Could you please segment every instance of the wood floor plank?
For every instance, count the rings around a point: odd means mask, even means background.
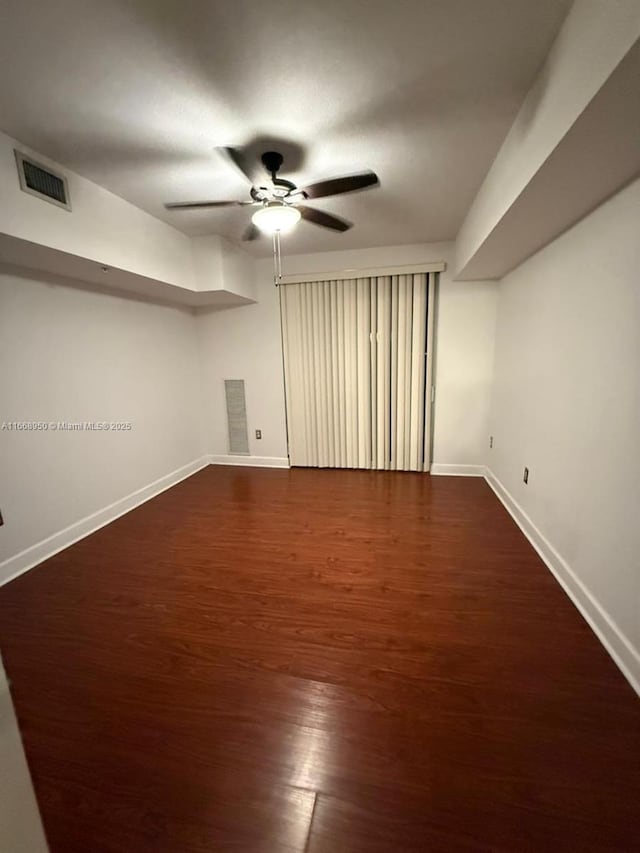
[[[0,589],[0,640],[52,853],[85,853],[241,851],[245,853],[443,851],[627,853],[640,847],[637,807],[640,788],[640,702],[484,481],[384,472],[207,468]]]

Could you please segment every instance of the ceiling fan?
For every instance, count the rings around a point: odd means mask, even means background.
[[[254,240],[262,233],[271,234],[288,231],[301,219],[334,231],[343,232],[352,227],[352,223],[321,210],[303,204],[307,199],[322,198],[351,192],[379,185],[379,179],[374,172],[368,171],[354,175],[325,180],[300,188],[290,181],[277,177],[284,160],[281,153],[269,150],[261,155],[261,162],[270,177],[269,181],[255,175],[255,171],[246,165],[241,150],[234,148],[226,147],[217,149],[232,162],[252,184],[250,191],[251,201],[202,201],[169,203],[164,206],[170,210],[178,210],[241,206],[257,206],[258,210],[252,215],[252,221],[243,235],[243,240]]]

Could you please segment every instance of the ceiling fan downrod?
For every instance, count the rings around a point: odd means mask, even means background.
[[[282,153],[271,151],[267,151],[262,154],[261,161],[265,168],[270,174],[273,182],[277,181],[277,174],[281,167],[284,159]]]

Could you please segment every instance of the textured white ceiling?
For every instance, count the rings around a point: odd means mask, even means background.
[[[237,242],[249,218],[250,209],[167,213],[162,202],[209,198],[247,198],[248,184],[213,150],[216,145],[243,145],[257,138],[284,140],[279,149],[289,155],[281,174],[299,184],[369,168],[380,174],[381,188],[314,203],[355,222],[353,230],[338,235],[303,222],[286,240],[286,252],[303,252],[452,239],[571,3],[565,0],[268,0],[7,0],[0,30],[0,127],[9,134],[191,235],[217,233]],[[244,245],[256,254],[268,254],[269,245],[264,241]]]

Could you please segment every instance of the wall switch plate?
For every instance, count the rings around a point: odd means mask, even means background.
[[[491,449],[493,446],[493,436],[490,436],[489,439],[489,448]]]
[[[528,484],[529,473],[529,469],[526,467],[524,468],[523,477],[523,483]]]
[[[262,433],[260,429],[256,429],[255,432],[255,436],[258,440],[262,438]]]

